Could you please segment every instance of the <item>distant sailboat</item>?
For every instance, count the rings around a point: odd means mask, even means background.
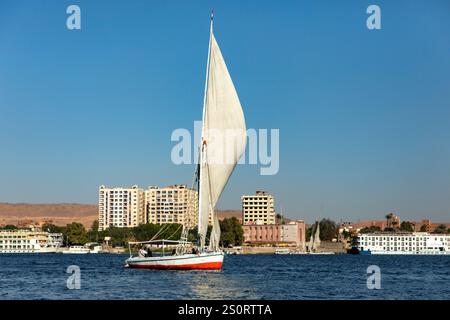
[[[317,251],[321,244],[320,235],[320,224],[321,223],[317,222],[316,232],[315,232],[313,248]]]
[[[323,255],[328,254],[334,254],[334,252],[329,252],[321,251],[320,249],[321,245],[320,234],[320,222],[316,221],[314,225],[315,225],[315,229],[314,226],[312,227],[310,239],[308,247],[308,252],[306,253],[313,254]]]
[[[126,262],[128,267],[137,268],[170,269],[221,269],[223,261],[224,253],[219,249],[220,233],[219,219],[215,213],[215,206],[231,175],[238,161],[245,151],[246,143],[246,128],[244,114],[236,91],[217,42],[213,33],[213,15],[211,15],[210,36],[208,54],[204,101],[203,106],[203,118],[202,135],[200,147],[200,163],[197,171],[199,200],[198,225],[198,248],[191,253],[186,253],[188,229],[184,226],[175,254],[169,256],[151,257],[132,257],[130,248],[130,257]],[[212,222],[212,229],[208,246],[206,246],[206,237],[210,215]],[[139,243],[144,244],[161,243],[161,239]],[[168,243],[176,243],[168,241],[164,240]]]
[[[311,233],[308,247],[308,251],[309,253],[313,253],[317,251],[317,250],[320,246],[320,229],[319,224],[320,223],[316,222],[315,223],[311,228]]]
[[[314,226],[313,228],[312,226],[311,231],[310,239],[308,247],[308,252],[312,252],[314,245],[314,235],[313,230],[314,232]]]

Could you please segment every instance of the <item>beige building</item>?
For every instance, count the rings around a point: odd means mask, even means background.
[[[145,206],[145,194],[144,190],[135,185],[130,188],[108,188],[102,185],[99,189],[99,230],[104,230],[111,226],[118,227],[135,227],[143,223],[146,223]]]
[[[253,224],[263,225],[274,224],[276,223],[276,216],[274,204],[274,197],[267,192],[263,191],[256,191],[256,195],[246,195],[242,196],[242,204],[243,224],[245,225],[250,223]]]
[[[173,223],[179,223],[191,228],[197,225],[198,217],[198,191],[189,188],[185,185],[173,185],[162,188],[156,187],[150,187],[145,191],[146,207],[146,214],[148,223],[158,224]]]
[[[300,247],[305,247],[305,236],[306,230],[304,220],[298,220],[296,221],[292,221],[287,224],[268,224],[264,225],[250,224],[243,225],[244,235],[244,241],[246,244],[257,245],[266,245],[264,244],[280,245],[285,244]]]

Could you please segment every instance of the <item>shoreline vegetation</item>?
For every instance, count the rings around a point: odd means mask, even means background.
[[[181,237],[182,224],[145,224],[130,228],[111,227],[102,231],[98,231],[99,225],[96,219],[88,230],[81,222],[73,222],[61,227],[51,223],[44,223],[40,230],[52,233],[61,233],[63,237],[63,246],[82,245],[89,243],[99,243],[110,253],[119,253],[128,249],[128,242],[149,241],[163,228],[162,232],[158,235],[158,239],[177,240]],[[386,217],[386,227],[382,229],[378,226],[364,227],[357,232],[350,230],[339,230],[340,225],[330,219],[325,218],[320,221],[320,238],[327,251],[332,251],[336,253],[343,253],[352,246],[353,241],[358,234],[362,234],[378,232],[414,232],[414,223],[407,221],[398,222],[395,215],[389,213]],[[239,251],[238,253],[255,254],[273,253],[278,248],[289,247],[289,244],[272,243],[244,243],[244,234],[243,227],[238,219],[233,216],[220,220],[221,235],[220,240],[220,246],[226,251],[232,253]],[[441,224],[431,230],[432,233],[449,234],[450,230],[445,224]],[[189,230],[188,241],[195,245],[197,241],[197,229]],[[0,230],[31,229],[10,224],[0,227]],[[312,229],[310,224],[305,231],[305,243],[310,238]],[[287,222],[277,215],[277,223]],[[206,241],[208,243],[211,229],[209,225]],[[420,231],[427,231],[425,225],[420,227]],[[104,240],[108,237],[108,241]]]
[[[96,219],[88,231],[83,224],[77,222],[73,222],[64,226],[59,226],[49,223],[44,223],[40,229],[50,233],[61,233],[63,236],[63,246],[78,245],[84,245],[87,243],[104,243],[107,236],[111,239],[107,241],[111,247],[124,247],[128,246],[128,242],[139,241],[147,241],[153,238],[158,232],[164,228],[158,237],[159,239],[176,240],[180,238],[182,230],[182,225],[174,223],[162,225],[149,223],[130,228],[109,227],[108,229],[99,231],[99,224]],[[241,246],[244,240],[243,229],[238,219],[233,217],[227,218],[220,221],[221,234],[220,243],[222,247],[237,246]],[[195,228],[189,231],[188,240],[194,244],[197,240],[197,229]],[[7,225],[0,228],[0,230],[7,230],[28,229],[30,228],[21,228],[14,225]],[[211,226],[209,226],[206,240],[209,241],[209,237],[211,230]]]

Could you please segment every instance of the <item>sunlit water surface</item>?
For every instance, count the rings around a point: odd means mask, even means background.
[[[0,254],[0,299],[450,299],[450,256],[361,256],[347,255],[325,256],[293,255],[226,255],[222,271],[159,271],[123,268],[127,255],[102,254],[80,255],[44,254]],[[381,290],[371,290],[367,289],[367,268],[371,265],[377,265],[381,271]],[[66,273],[69,265],[78,265],[81,271],[81,288],[77,290],[68,290],[66,282],[70,274]]]

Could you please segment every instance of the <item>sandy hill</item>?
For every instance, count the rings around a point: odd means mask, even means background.
[[[65,225],[72,222],[81,222],[87,229],[91,226],[93,221],[97,219],[98,215],[98,205],[80,204],[31,204],[19,203],[15,204],[7,203],[0,203],[0,225],[10,224],[17,225],[26,225],[33,222],[37,223],[48,222],[58,225]]]
[[[235,217],[237,219],[241,222],[242,222],[242,212],[237,210],[217,210],[217,213],[220,221],[221,220],[227,218]]]
[[[0,203],[0,225],[4,225],[8,224],[25,226],[31,223],[39,223],[48,222],[62,226],[72,222],[81,222],[86,228],[90,228],[94,220],[98,220],[98,206],[90,204],[50,204]],[[218,213],[219,219],[235,217],[241,221],[241,211],[231,210],[219,210]]]

